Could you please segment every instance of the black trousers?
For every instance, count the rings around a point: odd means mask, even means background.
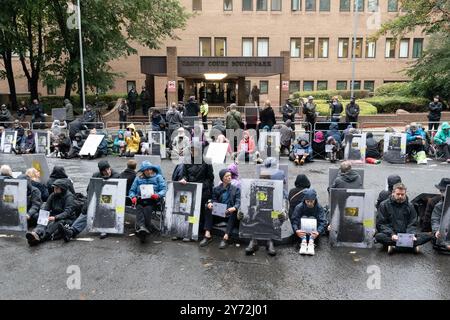
[[[446,160],[450,159],[450,146],[447,144],[443,144],[445,145],[439,145],[438,147],[440,151],[444,153],[444,156]]]
[[[374,236],[377,241],[385,246],[395,246],[396,242],[391,239],[391,236],[389,236],[383,233],[378,233]],[[419,233],[415,235],[417,239],[418,240],[414,241],[414,247],[422,245],[428,242],[432,239],[432,236],[428,234],[424,233]]]
[[[407,144],[406,153],[409,155],[411,155],[412,151],[420,152],[421,151],[425,151],[425,146],[423,144],[409,143],[411,144]]]
[[[144,203],[140,204],[138,204],[136,208],[137,210],[135,224],[136,230],[138,230],[143,227],[147,228],[149,230],[153,229],[152,228],[151,220],[152,214],[155,208],[158,204],[158,201],[148,200]]]
[[[68,219],[66,220],[62,220],[51,222],[49,222],[47,226],[39,225],[33,230],[35,232],[39,235],[41,243],[50,240],[56,240],[61,238],[61,234],[60,236],[58,230],[58,225],[59,223],[72,225],[73,221],[73,220]]]
[[[225,218],[222,218],[217,216],[213,216],[212,214],[212,210],[206,209],[205,212],[205,223],[204,230],[207,231],[211,231],[212,229],[213,224],[214,220],[217,223],[223,221],[227,222],[226,230],[226,234],[230,234],[237,221],[237,215],[238,214],[234,213],[229,216]]]
[[[207,116],[208,115],[202,115],[202,119],[204,130],[208,130],[208,126],[207,121],[208,121]]]
[[[119,121],[121,122],[120,125],[120,129],[125,128],[126,128],[126,126],[125,122],[127,122],[127,115],[125,115],[119,114]],[[122,123],[123,122],[125,123]]]
[[[434,131],[437,132],[439,127],[439,121],[441,120],[432,120],[437,122],[431,123],[428,124],[429,131],[433,131],[432,130]],[[432,129],[434,128],[434,130]]]

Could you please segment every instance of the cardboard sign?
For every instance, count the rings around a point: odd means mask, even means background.
[[[211,164],[220,164],[224,163],[228,149],[229,145],[226,143],[210,143],[205,157],[211,160]]]
[[[82,148],[79,153],[80,156],[93,156],[95,155],[100,144],[104,138],[105,137],[104,135],[90,134],[86,140]]]
[[[48,219],[50,216],[50,212],[45,210],[40,209],[42,210],[39,211],[39,216],[37,224],[39,225],[46,226],[47,226],[49,222]]]
[[[2,134],[0,149],[1,152],[6,153],[11,153],[12,151],[12,147],[13,149],[16,144],[17,138],[17,131],[5,130]]]
[[[346,160],[358,162],[365,163],[366,145],[366,133],[360,134],[348,134],[345,138],[345,142],[344,159]]]
[[[154,186],[152,185],[140,185],[141,200],[142,199],[150,199],[151,197],[154,193]]]
[[[317,232],[317,220],[313,218],[301,218],[301,230],[305,231],[307,233]]]
[[[335,146],[328,144],[326,144],[325,147],[325,151],[326,153],[330,153],[333,152],[333,147]]]
[[[50,131],[35,131],[35,139],[36,153],[38,154],[42,153],[43,154],[49,154],[50,152]]]
[[[406,162],[406,151],[407,137],[406,133],[384,133],[384,141],[383,160],[384,160],[390,163],[397,164],[402,164]]]
[[[214,202],[213,205],[212,213],[213,215],[225,218],[226,216],[227,205],[225,204]]]
[[[414,240],[414,234],[399,233],[398,235],[397,233],[398,239],[396,243],[396,246],[401,247],[413,248]]]
[[[17,231],[27,231],[27,180],[1,179],[0,182],[0,230]]]
[[[56,120],[58,120],[62,122],[66,120],[66,108],[53,108],[52,111],[52,115],[53,121]]]
[[[47,159],[45,155],[43,154],[25,154],[21,156],[27,168],[34,168],[38,171],[40,172],[40,178],[41,182],[45,184],[48,180],[50,176],[50,171]]]

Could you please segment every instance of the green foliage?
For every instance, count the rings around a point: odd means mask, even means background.
[[[363,100],[356,101],[360,107],[360,115],[373,115],[377,114],[377,108],[373,105],[370,103]],[[330,108],[328,102],[327,104],[327,100],[319,99],[320,100],[315,100],[315,102],[317,106],[316,111],[319,112],[320,116],[329,116],[330,114]],[[344,101],[341,101],[344,107],[344,111],[343,111],[342,115],[345,116],[345,106],[351,101],[347,100],[342,100]],[[297,106],[299,105],[299,101],[298,97],[293,99],[293,104]]]
[[[340,100],[345,99],[350,99],[351,95],[351,90],[323,90],[321,91],[302,91],[294,93],[293,96],[294,99],[298,99],[299,97],[306,98],[309,96],[313,96],[317,100],[331,100],[334,96],[338,96]],[[354,90],[354,94],[357,99],[365,98],[369,96],[369,91],[365,90]]]
[[[392,96],[391,96],[378,96],[362,100],[376,107],[378,113],[395,113],[398,109],[402,109],[411,112],[423,112],[427,111],[427,106],[429,102],[427,99],[419,97]]]
[[[375,89],[374,95],[375,97],[380,96],[410,96],[411,94],[411,88],[410,83],[404,82],[397,82],[393,83],[387,83],[380,86]]]
[[[103,106],[102,111],[105,111],[106,105],[109,106],[106,108],[110,109],[113,107],[119,98],[126,98],[127,94],[117,94],[113,95],[99,95],[97,100],[95,95],[86,95],[86,103],[95,106],[96,100]],[[40,97],[40,101],[44,107],[44,109],[47,114],[51,114],[51,109],[56,108],[60,108],[64,107],[64,97],[60,96],[46,96],[41,98]],[[74,96],[70,98],[75,110],[79,110],[77,111],[81,113],[82,109],[80,100],[80,96]]]

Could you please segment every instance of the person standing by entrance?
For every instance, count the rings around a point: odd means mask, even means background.
[[[443,107],[439,96],[435,96],[433,102],[430,102],[429,106],[428,107],[429,111],[428,118],[430,123],[429,124],[429,132],[434,135],[436,134],[439,127],[439,122],[441,118],[441,114]]]
[[[260,104],[260,89],[256,86],[258,85],[254,85],[254,86],[251,92],[252,100],[255,104],[255,106],[259,106]]]
[[[148,112],[150,105],[150,94],[148,90],[147,91],[145,86],[142,86],[142,91],[140,95],[140,98],[142,107],[142,111],[144,116],[148,116]]]
[[[133,116],[135,115],[137,103],[138,95],[134,86],[132,86],[132,87],[128,94],[128,100],[130,108],[129,111],[129,115]]]
[[[203,99],[200,109],[200,113],[202,117],[202,119],[204,130],[208,130],[208,125],[207,121],[208,121],[207,117],[209,112],[209,107],[207,102],[206,99]]]

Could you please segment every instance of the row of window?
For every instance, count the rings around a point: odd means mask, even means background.
[[[328,90],[328,81],[324,80],[320,80],[316,81],[316,88],[315,86],[315,81],[311,81],[305,80],[303,83],[303,87],[302,91]],[[351,80],[340,80],[336,82],[336,90],[349,90],[351,87]],[[289,91],[291,94],[296,92],[301,91],[300,81],[289,81]],[[363,89],[372,92],[374,91],[375,81],[371,80],[365,80],[363,85]],[[361,90],[362,81],[358,80],[354,82],[354,90]],[[263,92],[263,88],[268,85],[268,81],[260,81],[261,94]]]
[[[271,0],[269,5],[269,0],[256,0],[256,5],[254,0],[242,0],[242,11],[253,11],[255,7],[257,11],[269,11],[269,7],[271,11],[282,11],[282,0]],[[304,11],[313,12],[318,10],[322,12],[329,12],[331,9],[331,0],[304,0]],[[353,11],[364,12],[365,8],[365,3],[367,3],[367,12],[377,12],[379,9],[379,0],[353,0]],[[340,12],[350,12],[352,0],[340,0],[339,7]],[[399,0],[388,0],[388,5],[387,12],[397,12],[399,9]],[[302,11],[302,0],[291,0],[291,11]],[[223,0],[223,11],[233,11],[233,0]],[[202,0],[193,0],[193,6],[192,4],[193,11],[202,11]]]
[[[329,58],[329,50],[330,38],[321,38],[305,37],[303,40],[303,58]],[[199,39],[199,52],[200,56],[216,56],[221,57],[227,55],[227,38],[221,37],[214,38],[214,52],[212,46],[212,38],[203,37]],[[242,40],[242,57],[251,57],[256,56],[261,57],[265,57],[269,56],[269,38],[256,38],[256,53],[254,46],[254,38],[248,38],[244,37]],[[337,54],[338,58],[348,58],[353,56],[353,38],[338,38]],[[294,58],[301,58],[301,52],[302,38],[290,38],[290,55]],[[406,38],[399,41],[398,58],[410,58],[410,45],[411,39]],[[397,41],[393,38],[386,38],[385,47],[385,58],[396,58],[396,53]],[[413,42],[411,58],[418,58],[422,55],[423,49],[423,38],[415,38],[411,41]],[[376,58],[376,42],[365,39],[365,58]],[[364,38],[356,38],[355,49],[355,58],[363,58]]]

